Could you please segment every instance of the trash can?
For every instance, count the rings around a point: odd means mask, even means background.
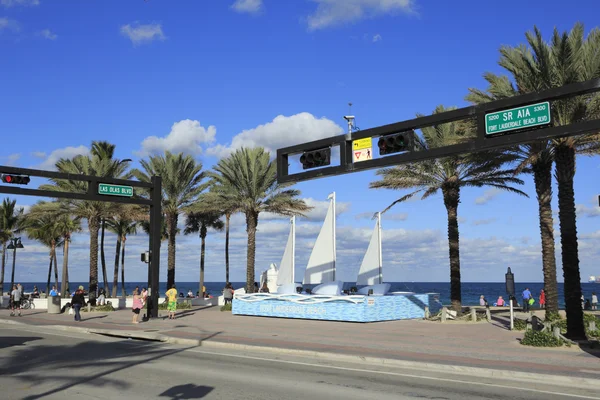
[[[47,304],[47,312],[50,314],[60,314],[61,312],[61,297],[59,296],[49,296],[47,299],[48,303]]]

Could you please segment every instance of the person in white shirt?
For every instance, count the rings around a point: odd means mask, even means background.
[[[595,292],[592,293],[591,309],[593,310],[597,310],[598,297],[597,296]]]
[[[21,316],[21,296],[22,296],[21,292],[15,284],[12,291],[11,292],[12,303],[11,301],[11,316],[15,316],[15,308],[18,312],[18,316]]]

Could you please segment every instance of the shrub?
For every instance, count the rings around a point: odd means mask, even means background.
[[[523,339],[521,340],[521,344],[530,346],[539,347],[561,347],[564,343],[562,340],[555,337],[549,332],[537,331],[530,330],[525,332]]]
[[[111,312],[115,311],[115,310],[112,305],[108,304],[105,305],[103,305],[90,308],[92,312]],[[81,307],[80,311],[83,312],[87,312],[88,310],[87,306],[83,306],[85,307]]]
[[[190,302],[178,302],[177,306],[177,310],[180,310],[191,309],[192,307]],[[167,310],[167,306],[168,306],[167,302],[162,302],[164,303],[159,304],[158,309],[161,310]]]
[[[514,321],[513,326],[514,324],[514,330],[522,331],[526,329],[526,321],[522,319],[519,319],[515,318]]]
[[[232,304],[230,303],[226,303],[228,304],[223,305],[220,310],[223,311],[232,311]]]

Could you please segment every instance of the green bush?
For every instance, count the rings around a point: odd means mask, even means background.
[[[524,320],[515,318],[514,321],[514,330],[522,331],[526,329],[526,321]]]
[[[110,305],[106,304],[108,305],[104,305],[93,307],[91,309],[92,312],[111,312],[115,311],[115,310],[112,305]],[[83,312],[87,312],[88,310],[87,306],[83,306],[85,307],[81,307],[80,311]]]
[[[220,310],[223,311],[232,311],[232,304],[230,303],[226,303],[228,304],[223,305]]]
[[[521,340],[521,344],[530,346],[539,347],[560,347],[565,343],[560,339],[554,337],[551,333],[547,332],[529,330],[525,332],[523,339]]]
[[[192,307],[191,303],[189,302],[178,302],[177,306],[177,310],[182,310],[191,309]],[[167,310],[168,303],[166,302],[162,302],[164,303],[159,304],[158,309],[161,310]]]

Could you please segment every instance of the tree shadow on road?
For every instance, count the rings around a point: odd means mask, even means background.
[[[213,387],[191,384],[189,384],[174,386],[159,395],[161,397],[167,397],[173,400],[183,400],[200,399],[204,397],[211,392],[214,388]]]
[[[0,364],[0,376],[13,378],[28,384],[36,382],[24,400],[33,400],[59,393],[79,385],[89,385],[100,388],[110,386],[122,391],[130,387],[130,383],[123,379],[115,378],[117,372],[133,367],[142,363],[148,363],[186,350],[190,348],[166,348],[150,342],[140,342],[128,340],[117,342],[102,342],[92,341],[80,342],[74,345],[54,345],[36,344],[10,350]],[[34,340],[43,338],[17,338],[7,343],[14,345],[22,344],[28,340]],[[6,338],[2,337],[2,345]]]
[[[41,337],[11,337],[3,336],[1,341],[0,342],[0,349],[2,349],[14,346],[22,346],[26,343],[32,341],[44,339]]]

